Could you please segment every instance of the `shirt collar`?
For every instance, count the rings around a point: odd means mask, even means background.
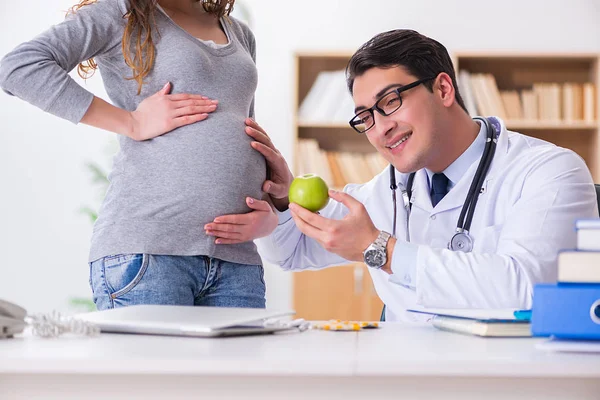
[[[484,125],[480,122],[480,130],[476,138],[466,150],[451,164],[446,168],[443,172],[449,180],[448,189],[449,190],[456,185],[456,184],[467,171],[474,162],[480,159],[484,151],[487,137],[487,133]],[[431,186],[432,177],[434,173],[428,169],[426,169],[429,186]]]

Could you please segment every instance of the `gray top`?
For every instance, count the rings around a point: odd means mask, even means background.
[[[219,107],[206,120],[182,127],[151,140],[137,142],[127,137],[119,136],[120,150],[114,159],[113,169],[109,177],[110,185],[94,228],[89,261],[108,255],[127,253],[144,253],[174,255],[206,255],[237,263],[262,264],[253,242],[215,246],[213,237],[206,236],[203,227],[219,215],[250,212],[244,197],[262,198],[261,186],[266,176],[265,159],[250,146],[251,139],[244,133],[244,119],[253,115],[254,92],[257,84],[254,36],[246,25],[231,17],[222,19],[221,23],[229,39],[229,45],[213,48],[187,33],[162,12],[157,12],[156,21],[159,34],[154,34],[156,55],[154,67],[146,79],[141,94],[137,96],[137,82],[125,79],[133,74],[124,61],[121,46],[128,0],[100,0],[82,8],[63,22],[50,28],[32,40],[17,47],[0,61],[0,87],[9,94],[14,95],[50,113],[75,123],[79,123],[92,101],[93,95],[74,81],[68,74],[79,62],[95,57],[107,92],[113,104],[127,110],[134,111],[142,100],[160,90],[168,80],[172,83],[172,93],[195,93],[219,100]]]

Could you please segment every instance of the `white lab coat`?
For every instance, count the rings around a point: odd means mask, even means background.
[[[494,158],[487,175],[476,208],[470,231],[475,246],[471,253],[453,252],[446,248],[455,231],[458,218],[479,161],[474,162],[464,175],[433,210],[426,171],[421,170],[416,173],[413,185],[412,208],[408,221],[411,243],[418,244],[416,276],[403,283],[404,276],[390,275],[380,270],[369,269],[378,295],[386,305],[386,320],[416,321],[422,319],[404,310],[416,306],[454,308],[511,308],[528,309],[532,306],[533,287],[536,283],[557,281],[557,255],[559,250],[576,248],[574,223],[577,219],[598,217],[598,208],[592,178],[583,160],[574,152],[534,138],[508,131],[503,123]],[[349,262],[327,251],[315,241],[299,232],[288,211],[280,214],[280,224],[270,236],[256,241],[262,258],[287,270],[317,269]],[[363,203],[377,229],[392,232],[393,211],[388,168],[364,185],[346,185],[344,191]],[[398,189],[398,216],[396,234],[398,241],[407,240],[407,215]],[[340,220],[349,211],[340,203],[332,200],[320,215]],[[392,270],[402,270],[402,256],[396,246],[392,261]],[[405,186],[409,174],[396,173],[398,182]]]

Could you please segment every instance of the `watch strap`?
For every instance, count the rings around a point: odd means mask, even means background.
[[[379,235],[373,243],[374,246],[385,250],[387,246],[387,243],[392,235],[387,232],[383,231],[380,231]]]

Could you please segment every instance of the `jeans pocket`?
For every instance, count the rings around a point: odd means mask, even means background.
[[[142,279],[148,267],[149,257],[147,254],[129,254],[127,255],[117,255],[104,258],[104,276],[107,288],[111,298],[115,299],[125,294],[134,288]]]

